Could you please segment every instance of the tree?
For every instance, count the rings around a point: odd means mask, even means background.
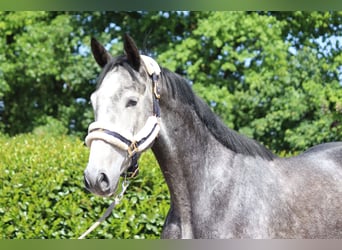
[[[153,48],[155,54],[159,49],[165,49],[171,41],[183,36],[183,31],[193,24],[190,18],[200,14],[193,13],[183,19],[183,13],[168,12],[13,12],[2,12],[0,16],[0,41],[1,45],[0,50],[0,129],[6,133],[13,134],[32,131],[34,127],[38,126],[50,121],[52,117],[61,121],[73,133],[85,134],[88,125],[92,120],[92,112],[88,103],[90,93],[94,90],[99,69],[90,55],[89,45],[91,36],[94,36],[108,45],[113,55],[122,53],[121,44],[121,38],[124,32],[131,32],[136,37],[140,47],[148,52],[149,48]]]
[[[341,84],[342,72],[341,39],[341,32],[342,12],[157,12],[136,11],[132,12],[2,12],[0,16],[0,97],[0,130],[12,134],[31,131],[38,126],[51,121],[51,117],[60,121],[68,128],[69,132],[85,136],[88,124],[93,120],[92,111],[88,102],[90,93],[94,90],[99,69],[90,55],[89,43],[91,35],[103,42],[113,55],[122,54],[121,38],[124,32],[129,32],[143,52],[156,58],[160,64],[173,70],[187,78],[197,93],[202,96],[229,127],[260,141],[275,151],[298,151],[322,142],[342,140],[342,95]]]
[[[337,42],[327,50],[316,40],[320,38],[327,39],[332,36],[342,36],[338,28],[342,17],[341,13],[272,13],[216,12],[210,14],[208,18],[199,20],[197,27],[190,36],[159,56],[159,61],[189,78],[197,92],[210,104],[213,109],[230,127],[239,131],[262,142],[275,151],[298,151],[318,143],[342,139],[342,114],[341,110],[342,100],[342,91],[339,79],[342,70],[337,67],[341,65],[341,45]],[[309,19],[310,25],[306,24]]]
[[[83,77],[90,77],[91,65],[82,64],[82,55],[73,55],[77,40],[70,35],[73,30],[69,16],[61,13],[47,12],[5,12],[0,15],[1,43],[2,57],[0,62],[1,72],[0,84],[4,86],[2,96],[4,110],[1,116],[5,131],[11,134],[30,131],[36,126],[44,122],[49,115],[58,119],[63,117],[62,109],[74,104],[80,89],[79,85],[83,82],[76,79]],[[65,126],[69,125],[64,121]],[[77,71],[77,76],[73,73]]]

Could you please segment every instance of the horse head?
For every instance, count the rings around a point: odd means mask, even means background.
[[[89,127],[86,139],[86,143],[90,150],[89,161],[84,174],[85,185],[88,190],[98,195],[105,196],[110,196],[114,194],[117,188],[119,182],[120,176],[126,173],[128,169],[135,168],[140,154],[149,148],[158,134],[159,130],[159,105],[158,100],[159,96],[157,84],[160,72],[160,68],[152,58],[140,55],[137,46],[130,36],[124,35],[124,49],[125,55],[116,57],[112,57],[106,49],[95,39],[91,39],[91,45],[92,53],[97,63],[102,69],[97,89],[91,96],[91,101],[95,116],[95,121]]]

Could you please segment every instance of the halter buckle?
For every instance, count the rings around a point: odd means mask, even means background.
[[[160,90],[158,84],[159,76],[155,73],[153,73],[152,76],[153,86],[153,90],[154,94],[157,99],[160,99]]]
[[[159,89],[156,83],[154,86],[154,91],[153,89],[154,94],[157,99],[160,99],[160,94]]]
[[[133,141],[130,146],[129,146],[127,150],[128,152],[129,157],[131,157],[138,152],[138,146],[136,141]]]

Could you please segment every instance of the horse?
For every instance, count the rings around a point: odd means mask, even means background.
[[[297,156],[287,158],[279,157],[255,140],[246,137],[226,127],[205,102],[194,93],[188,81],[181,76],[165,68],[160,67],[154,59],[140,54],[134,40],[127,33],[123,38],[124,55],[113,57],[96,38],[91,38],[91,50],[96,62],[102,69],[96,89],[90,97],[96,120],[89,125],[86,143],[90,148],[89,161],[84,172],[84,181],[87,189],[97,195],[110,196],[116,192],[121,175],[135,169],[140,155],[150,147],[157,160],[170,193],[170,207],[161,234],[162,238],[176,239],[249,238],[342,238],[342,142],[331,142],[315,146]]]

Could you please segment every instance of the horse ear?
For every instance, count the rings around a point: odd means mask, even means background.
[[[128,61],[136,71],[138,71],[140,67],[141,64],[141,60],[139,52],[137,47],[133,39],[126,33],[125,32],[124,39],[124,50],[126,54]]]
[[[112,57],[109,53],[103,46],[103,45],[98,42],[95,38],[91,38],[91,47],[92,53],[98,65],[103,68],[112,58]]]

